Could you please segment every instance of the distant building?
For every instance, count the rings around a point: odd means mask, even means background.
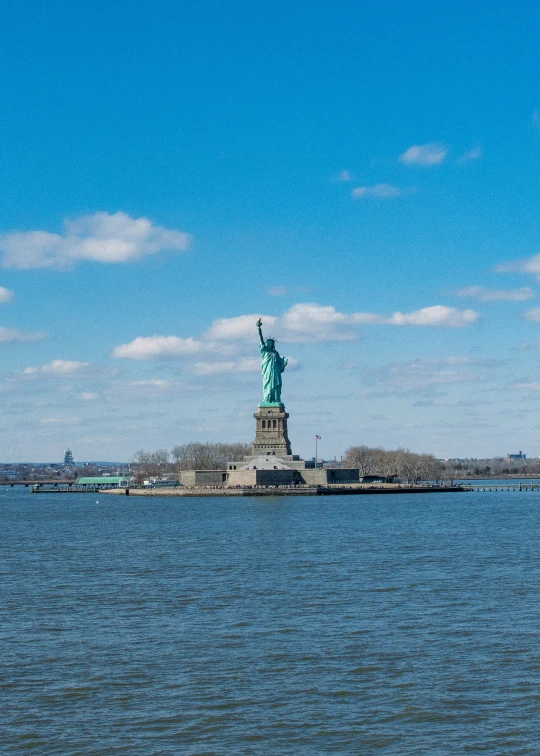
[[[521,460],[526,460],[527,458],[525,454],[520,450],[517,454],[507,454],[506,459],[506,461]]]
[[[76,464],[74,462],[73,455],[70,449],[69,448],[65,451],[64,460],[64,465],[72,465]]]
[[[84,485],[94,487],[97,489],[106,488],[119,488],[128,487],[134,480],[134,476],[90,476],[86,477],[79,477],[76,481],[76,485]]]

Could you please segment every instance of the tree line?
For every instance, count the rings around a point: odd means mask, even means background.
[[[136,452],[131,463],[132,472],[138,480],[151,477],[162,477],[168,474],[177,474],[183,470],[195,470],[225,469],[228,462],[242,458],[251,452],[251,444],[237,442],[229,443],[200,443],[192,442],[182,445],[175,446],[170,452],[164,449],[159,449],[153,452],[142,450]]]
[[[446,472],[447,477],[451,475],[456,478],[479,477],[484,477],[504,475],[517,475],[534,477],[540,475],[540,458],[509,460],[502,458],[487,458],[485,459],[451,459],[445,460],[442,464]]]
[[[138,480],[151,477],[164,477],[168,475],[176,475],[183,470],[194,470],[225,469],[228,463],[234,460],[238,460],[251,453],[251,445],[244,443],[200,443],[192,442],[174,447],[171,451],[161,449],[151,452],[140,450],[136,452],[131,464],[132,472]],[[364,446],[355,446],[347,449],[341,463],[342,467],[358,468],[362,477],[372,475],[390,478],[394,477],[411,482],[417,482],[423,480],[437,480],[444,477],[444,469],[440,462],[431,454],[417,454],[405,449],[389,450]]]
[[[354,446],[347,449],[341,463],[343,467],[359,468],[360,476],[379,476],[387,478],[395,477],[408,482],[415,482],[442,479],[444,470],[440,462],[431,454],[418,454],[402,448],[394,450],[386,450],[379,447]]]

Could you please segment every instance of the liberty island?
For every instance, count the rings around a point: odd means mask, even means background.
[[[262,332],[262,321],[259,317],[256,323],[261,358],[262,398],[253,416],[255,420],[255,437],[250,448],[244,444],[230,454],[245,454],[241,459],[222,459],[220,466],[213,469],[204,466],[178,470],[175,480],[168,480],[155,491],[134,482],[132,478],[109,488],[101,479],[81,478],[63,488],[66,493],[100,488],[104,493],[119,493],[139,495],[179,496],[262,495],[314,495],[423,492],[453,490],[464,490],[455,487],[406,485],[383,478],[376,481],[383,486],[373,487],[373,480],[366,480],[357,465],[348,466],[319,464],[316,458],[305,460],[293,453],[288,431],[289,415],[282,400],[282,377],[289,359],[281,356],[276,348],[276,339],[272,337],[265,339]],[[32,487],[33,492],[47,492],[55,489],[39,483]]]

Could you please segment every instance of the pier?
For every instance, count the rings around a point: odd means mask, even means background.
[[[502,485],[496,484],[490,484],[486,485],[478,484],[462,484],[463,490],[482,492],[506,492],[529,491],[540,491],[540,480],[539,482],[529,483],[516,483],[512,485],[506,484]]]

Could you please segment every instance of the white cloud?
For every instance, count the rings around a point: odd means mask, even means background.
[[[211,342],[204,342],[196,340],[191,337],[186,339],[175,336],[162,336],[157,335],[150,337],[138,337],[131,342],[115,347],[110,355],[114,358],[125,358],[139,360],[178,358],[205,353],[226,353],[232,351],[228,348]]]
[[[93,401],[98,399],[98,394],[94,392],[83,392],[80,396],[81,400],[86,401]]]
[[[6,288],[1,286],[0,287],[0,303],[7,303],[11,302],[14,298],[14,293]]]
[[[23,370],[23,375],[40,375],[63,376],[79,375],[87,371],[90,366],[91,365],[87,362],[68,361],[58,359],[40,367],[28,367]]]
[[[342,341],[353,340],[357,338],[356,331],[350,326],[378,322],[378,316],[370,313],[353,313],[349,314],[341,313],[331,306],[321,306],[315,303],[303,303],[292,306],[279,320],[278,326],[281,340],[295,342],[309,342]]]
[[[83,216],[71,221],[64,221],[64,235],[44,231],[12,232],[0,236],[0,251],[3,255],[2,264],[4,268],[30,269],[35,268],[71,268],[80,260],[89,260],[104,263],[119,263],[128,262],[164,250],[185,251],[189,246],[190,236],[183,232],[154,225],[149,219],[143,217],[135,219],[122,212],[112,214],[98,212],[92,215]]]
[[[406,325],[436,327],[462,327],[473,323],[479,318],[478,313],[471,309],[461,310],[451,307],[437,305],[428,307],[409,313],[395,312],[390,318],[385,321],[387,324],[401,326]]]
[[[477,146],[464,153],[458,157],[457,162],[458,164],[462,164],[479,159],[483,156],[483,152],[481,148]]]
[[[43,340],[47,338],[47,334],[42,332],[24,332],[17,329],[12,329],[0,327],[0,343],[15,343],[34,342]]]
[[[529,287],[524,287],[517,289],[503,290],[490,289],[479,286],[470,286],[456,290],[455,295],[459,297],[475,299],[482,302],[493,301],[512,301],[519,302],[534,298],[535,294],[533,290]]]
[[[531,119],[531,123],[534,128],[540,129],[540,111],[536,110],[532,113]]]
[[[352,181],[353,177],[351,173],[347,170],[343,170],[337,174],[336,179],[338,182],[347,183]]]
[[[354,198],[367,198],[371,197],[379,199],[385,199],[394,198],[400,195],[401,193],[400,189],[391,185],[385,183],[381,183],[373,186],[364,186],[353,188],[350,195]]]
[[[528,321],[533,322],[540,322],[540,308],[533,308],[528,310],[523,313],[523,318]]]
[[[438,143],[430,143],[423,145],[414,145],[408,148],[404,153],[399,156],[400,161],[407,165],[419,165],[428,166],[441,164],[445,158],[448,151],[447,147]]]
[[[167,359],[190,357],[206,354],[229,356],[237,352],[237,347],[222,342],[241,341],[254,342],[257,338],[256,321],[262,318],[265,339],[275,335],[281,342],[316,343],[335,341],[350,341],[358,338],[356,327],[360,325],[426,326],[437,327],[461,327],[475,322],[479,314],[472,310],[460,310],[439,305],[408,313],[395,312],[389,317],[365,312],[341,313],[331,306],[322,306],[315,303],[300,303],[292,306],[280,317],[257,314],[217,319],[203,335],[201,340],[171,336],[138,337],[131,342],[115,347],[110,355],[114,358],[124,358],[136,360]],[[231,359],[219,362],[197,362],[194,369],[198,373],[245,371],[251,363]]]
[[[538,281],[540,278],[540,254],[536,254],[529,258],[524,258],[499,264],[495,266],[494,271],[501,273],[514,272],[534,275]]]
[[[288,289],[283,286],[274,286],[273,287],[269,287],[266,291],[269,296],[278,297],[284,296],[288,293]]]
[[[250,314],[228,318],[222,318],[214,321],[204,336],[207,339],[227,340],[244,339],[251,340],[257,334],[256,325],[257,320],[261,318],[266,329],[271,328],[276,324],[277,318],[273,316],[267,316],[259,314]]]
[[[341,313],[331,306],[322,306],[315,303],[300,303],[293,306],[280,317],[251,314],[233,318],[216,320],[203,337],[216,340],[230,340],[239,339],[252,341],[256,334],[256,321],[261,316],[265,338],[275,334],[282,342],[310,343],[332,341],[345,341],[357,339],[357,333],[354,327],[360,325],[376,325],[452,327],[461,327],[475,322],[479,314],[472,310],[460,310],[439,305],[425,308],[411,313],[395,312],[389,317],[367,312]]]

